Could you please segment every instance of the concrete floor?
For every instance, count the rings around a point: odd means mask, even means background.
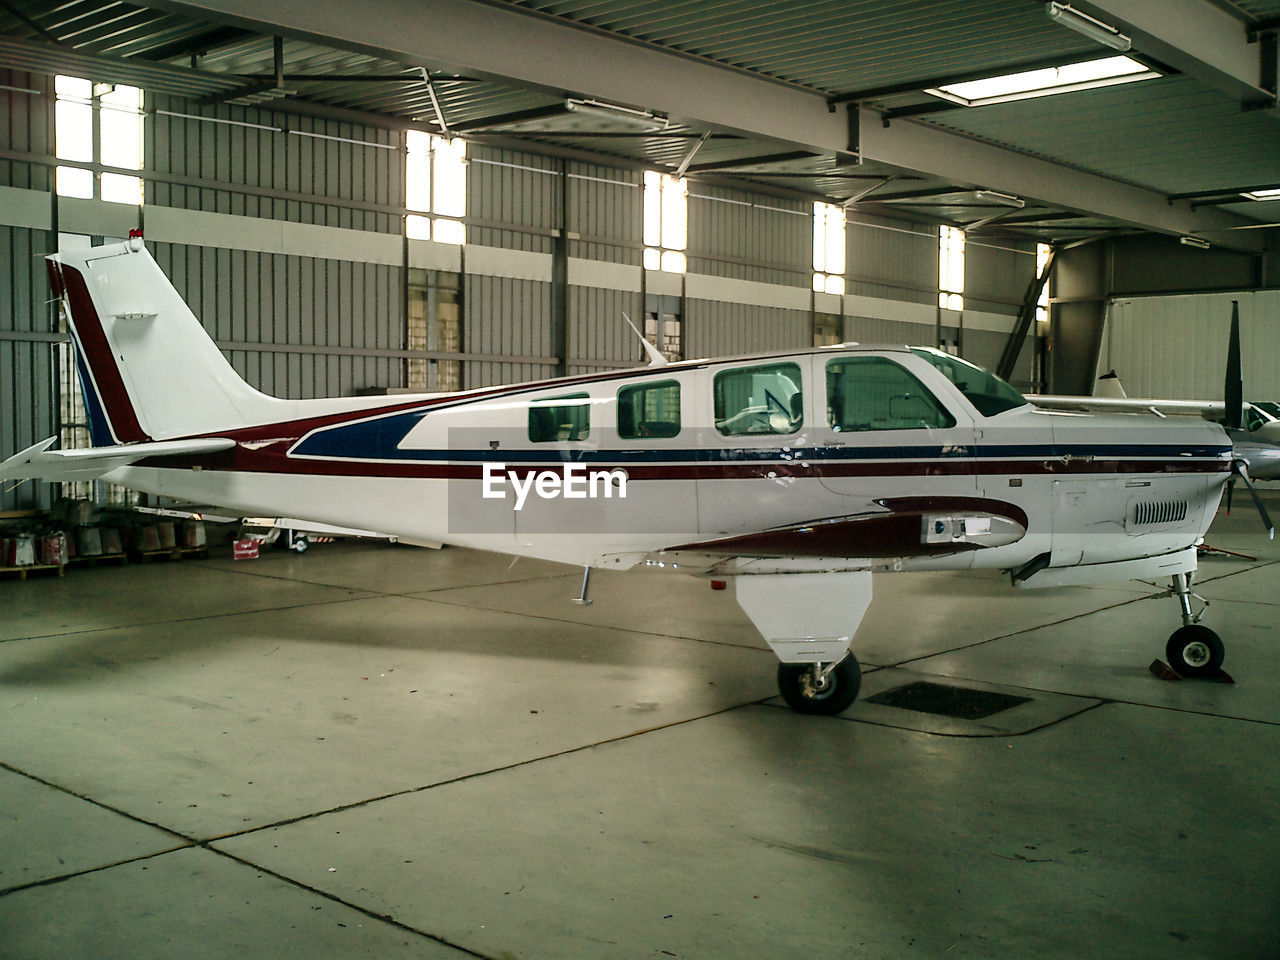
[[[653,573],[597,574],[590,608],[571,605],[577,571],[476,553],[348,543],[239,563],[228,559],[71,571],[66,579],[0,583],[0,957],[487,958],[1057,957],[1274,958],[1280,955],[1280,663],[1280,546],[1255,533],[1253,513],[1242,510],[1211,532],[1211,543],[1260,555],[1256,564],[1216,556],[1203,561],[1201,593],[1213,602],[1206,620],[1225,636],[1234,684],[1159,681],[1146,670],[1177,622],[1175,603],[1134,582],[1107,588],[1015,593],[1002,578],[971,575],[886,575],[854,645],[866,668],[863,697],[917,678],[944,679],[1032,698],[984,721],[955,720],[859,701],[840,718],[799,717],[774,698],[774,660],[728,593],[682,577]]]

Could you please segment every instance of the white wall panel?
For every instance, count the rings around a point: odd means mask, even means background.
[[[1115,369],[1130,396],[1217,400],[1222,396],[1232,299],[1239,301],[1241,326],[1242,360],[1246,399],[1280,399],[1280,291],[1133,298],[1114,301],[1108,311],[1099,355],[1098,374]]]
[[[569,373],[578,373],[617,368],[623,364],[640,365],[638,340],[621,315],[625,312],[639,328],[643,329],[643,305],[638,292],[571,286],[569,290],[569,326],[568,337]]]
[[[49,304],[51,298],[45,264],[40,254],[54,250],[55,238],[49,230],[52,218],[51,169],[40,164],[0,160],[0,269],[0,459],[57,433],[57,396],[54,371],[56,314]],[[0,90],[0,148],[39,155],[53,153],[50,98],[30,95],[13,90]],[[0,510],[30,509],[49,505],[51,489],[46,483],[0,484]],[[50,79],[14,71],[0,70],[0,85],[44,90],[52,85]]]
[[[808,312],[751,305],[691,299],[687,301],[684,326],[685,356],[689,358],[712,357],[805,347],[811,344],[812,321]]]

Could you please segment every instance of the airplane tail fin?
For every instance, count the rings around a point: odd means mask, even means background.
[[[71,332],[93,443],[97,447],[198,435],[278,419],[282,401],[262,394],[238,376],[137,237],[121,244],[47,256],[51,288],[63,301]]]
[[[1225,415],[1222,424],[1229,429],[1241,429],[1244,420],[1242,369],[1238,301],[1233,300],[1231,321],[1224,386]]]

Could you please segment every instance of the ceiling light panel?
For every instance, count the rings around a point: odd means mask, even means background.
[[[930,95],[965,106],[980,106],[1048,96],[1133,82],[1160,77],[1159,73],[1137,61],[1125,56],[1112,57],[952,84],[925,90]]]

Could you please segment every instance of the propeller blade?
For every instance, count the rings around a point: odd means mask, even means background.
[[[1243,391],[1238,302],[1233,300],[1227,359],[1224,383],[1224,392],[1225,410],[1223,424],[1227,429],[1241,429],[1243,425]]]
[[[1225,507],[1226,515],[1230,516],[1231,512],[1233,492],[1236,480],[1234,469],[1232,475],[1228,481],[1226,491],[1226,503]]]
[[[1248,475],[1246,466],[1240,461],[1234,461],[1232,469],[1233,475],[1238,477],[1243,481],[1266,528],[1270,539],[1274,539],[1275,532],[1274,525],[1261,499],[1255,489]]]

